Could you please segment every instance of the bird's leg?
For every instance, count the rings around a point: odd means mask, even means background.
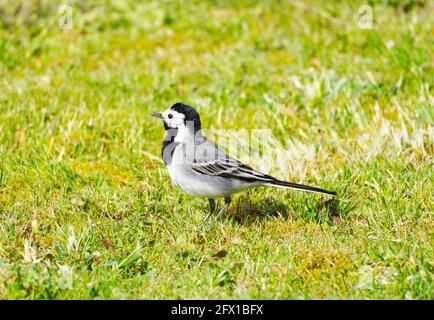
[[[209,212],[206,216],[203,222],[200,224],[200,228],[202,228],[210,217],[213,212],[214,212],[216,208],[216,204],[214,199],[208,199],[210,207],[210,211]]]
[[[224,213],[226,209],[229,205],[231,202],[231,198],[229,197],[227,197],[223,200],[225,200],[225,204],[224,205],[220,211],[217,215],[213,222],[210,224],[209,228],[210,228],[216,223],[220,216]]]

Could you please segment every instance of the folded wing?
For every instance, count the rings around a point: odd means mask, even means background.
[[[244,164],[236,160],[228,158],[229,159],[217,159],[211,162],[205,163],[198,163],[194,164],[193,169],[195,172],[208,175],[241,180],[247,182],[259,182],[268,183],[277,181],[272,177],[259,172]]]
[[[199,146],[195,155],[195,159],[191,164],[193,171],[201,174],[226,178],[235,179],[255,185],[261,185],[292,189],[300,190],[317,193],[335,196],[335,192],[326,190],[316,187],[293,183],[280,180],[259,172],[244,164],[239,161],[228,156],[214,145],[205,140],[205,142]]]

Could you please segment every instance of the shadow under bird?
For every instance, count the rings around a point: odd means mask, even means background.
[[[335,196],[335,192],[329,191],[314,187],[283,181],[257,171],[235,159],[229,156],[201,134],[201,123],[199,114],[195,109],[182,103],[176,103],[162,113],[152,113],[152,116],[162,119],[166,133],[162,147],[162,156],[172,181],[184,191],[193,196],[208,198],[211,209],[200,226],[204,226],[216,208],[215,198],[224,198],[225,203],[210,226],[214,224],[225,211],[231,201],[231,195],[239,192],[247,188],[258,186],[270,186],[282,188],[293,189]]]

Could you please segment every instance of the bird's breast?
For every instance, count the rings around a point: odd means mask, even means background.
[[[184,155],[190,154],[187,149],[180,145],[178,145],[173,152],[172,161],[166,164],[172,182],[188,194],[195,196],[211,198],[224,197],[243,190],[250,185],[236,180],[212,175],[202,174],[194,171],[192,167],[196,163]]]

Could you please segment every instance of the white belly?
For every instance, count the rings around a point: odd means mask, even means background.
[[[182,148],[177,148],[174,152],[171,164],[167,165],[167,168],[172,181],[175,185],[179,186],[182,190],[191,195],[195,196],[211,198],[225,197],[243,190],[251,185],[238,180],[222,178],[221,177],[203,174],[197,172],[192,169],[190,164],[185,162]]]
[[[206,177],[201,174],[194,172],[192,169],[185,165],[171,165],[167,166],[169,174],[173,183],[178,186],[184,191],[189,194],[195,196],[211,198],[214,198],[227,196],[236,192],[230,185],[224,182],[222,178],[206,176]]]

